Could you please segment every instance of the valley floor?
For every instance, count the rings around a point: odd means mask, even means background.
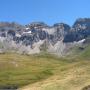
[[[59,67],[58,69],[58,73],[52,76],[45,80],[38,82],[37,83],[26,86],[18,90],[82,90],[83,87],[90,85],[90,61],[82,61],[80,62],[72,63],[66,66],[65,66],[61,71]]]
[[[86,57],[84,53],[84,58],[82,55],[81,57],[68,59],[56,57],[53,55],[44,54],[36,55],[23,55],[12,53],[7,53],[3,54],[0,54],[0,90],[7,89],[11,89],[11,90],[15,89],[22,90],[82,90],[83,87],[90,85],[90,62],[89,53],[87,53]]]

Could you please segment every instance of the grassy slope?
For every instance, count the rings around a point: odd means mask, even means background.
[[[87,47],[86,49],[79,54],[78,52],[78,56],[68,60],[65,60],[63,61],[65,65],[61,64],[56,68],[54,69],[57,69],[53,72],[54,74],[52,76],[45,80],[29,85],[20,89],[21,90],[82,90],[83,87],[90,85],[90,47]],[[61,62],[61,61],[62,60],[58,61]],[[75,60],[72,60],[73,59]]]
[[[66,68],[66,65],[63,69],[59,70],[58,68],[58,73],[54,73],[56,74],[46,80],[39,82],[36,83],[25,87],[20,90],[81,90],[81,88],[83,88],[85,86],[90,85],[90,62],[88,61],[84,62],[83,60],[82,62],[78,62],[74,64],[68,65]]]
[[[0,54],[0,88],[17,88],[21,87],[23,88],[18,89],[21,90],[80,90],[85,86],[90,85],[90,60],[89,62],[90,56],[90,51],[89,47],[84,51],[82,52],[78,58],[70,59],[65,59],[56,57],[52,55],[45,54],[39,55],[29,55],[31,56],[25,55],[21,55],[13,53]],[[28,86],[23,87],[21,86],[23,86],[26,85]],[[31,84],[29,85],[26,84]]]
[[[5,53],[7,54],[0,54],[0,88],[15,88],[19,87],[32,83],[39,81],[43,79],[45,79],[49,77],[54,74],[54,71],[57,70],[58,67],[60,66],[64,66],[66,63],[62,61],[59,62],[59,58],[55,58],[54,56],[48,55],[33,55],[29,56],[25,55],[21,55],[12,53],[13,54],[9,53]]]

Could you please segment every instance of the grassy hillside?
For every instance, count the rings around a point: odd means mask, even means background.
[[[45,79],[49,77],[54,74],[54,71],[57,70],[58,67],[61,66],[63,66],[68,63],[61,61],[60,60],[60,59],[50,55],[32,55],[30,56],[26,55],[22,55],[11,53],[7,53],[5,54],[0,54],[0,88],[18,88],[25,85],[39,81],[43,79]]]
[[[90,62],[88,61],[84,62],[84,61],[82,62],[78,62],[74,64],[69,65],[71,64],[69,64],[66,68],[65,66],[63,69],[58,68],[61,69],[57,71],[59,72],[49,78],[45,80],[41,81],[31,85],[29,85],[19,90],[82,90],[82,88],[84,88],[86,86],[90,85]]]
[[[56,57],[53,55],[48,54],[30,55],[31,56],[25,55],[21,55],[13,53],[10,53],[0,54],[0,90],[1,88],[5,89],[9,89],[13,90],[14,87],[14,89],[21,88],[18,90],[80,90],[84,87],[90,85],[90,57],[90,50],[88,46],[88,49],[86,49],[77,57],[73,59],[67,59]]]
[[[40,81],[36,83],[28,85],[18,90],[88,90],[87,88],[89,87],[90,89],[90,48],[89,46],[83,50],[81,50],[77,49],[75,52],[77,51],[77,53],[73,53],[77,55],[73,58],[72,59],[73,55],[71,58],[68,58],[65,60],[60,59],[59,61],[60,62],[58,63],[63,62],[63,64],[60,64],[56,69],[56,66],[53,72],[53,75],[45,80]]]

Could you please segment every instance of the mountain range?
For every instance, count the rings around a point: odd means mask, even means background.
[[[71,51],[75,46],[79,46],[79,49],[83,50],[85,45],[89,44],[90,40],[90,18],[80,18],[76,20],[72,26],[67,25],[69,24],[61,23],[57,23],[52,26],[50,26],[42,22],[33,22],[29,24],[25,25],[21,25],[17,23],[13,22],[0,22],[0,51],[1,53],[10,51],[19,53],[24,54],[34,54],[44,52],[52,53],[57,55],[62,56],[69,54]]]

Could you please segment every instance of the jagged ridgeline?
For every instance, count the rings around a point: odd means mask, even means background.
[[[90,36],[90,18],[80,18],[76,20],[72,27],[71,28],[68,24],[62,23],[57,23],[52,26],[48,26],[48,25],[42,22],[34,22],[30,24],[25,25],[21,25],[13,22],[12,23],[6,22],[0,22],[0,52],[14,51],[19,53],[28,54],[33,54],[37,53],[44,52],[54,53],[60,55],[66,55],[70,50],[72,48],[78,45],[79,46],[85,45],[86,44],[90,42],[89,38]]]

